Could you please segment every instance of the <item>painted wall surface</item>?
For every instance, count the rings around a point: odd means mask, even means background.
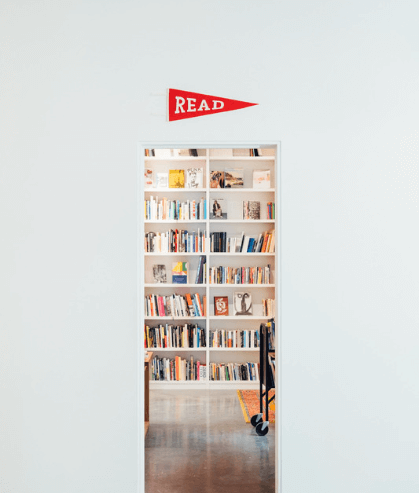
[[[1,332],[0,492],[5,493],[135,492],[137,483],[136,348],[136,146],[138,140],[282,141],[282,216],[283,492],[288,493],[417,492],[419,487],[419,395],[417,350],[419,346],[418,177],[419,43],[416,21],[419,9],[415,1],[291,2],[212,1],[103,2],[3,0],[0,6],[0,104]],[[164,120],[165,95],[167,86],[259,103],[255,108],[167,124]]]

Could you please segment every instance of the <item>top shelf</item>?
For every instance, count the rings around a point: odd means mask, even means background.
[[[208,159],[210,161],[275,161],[275,156],[213,156],[209,156]],[[206,161],[208,157],[204,156],[171,156],[167,157],[145,156],[144,159],[146,161]]]
[[[159,157],[153,156],[149,157],[146,156],[144,157],[145,161],[206,161],[206,157],[204,156],[181,156]]]

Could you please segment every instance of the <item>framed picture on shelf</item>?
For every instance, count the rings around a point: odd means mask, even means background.
[[[144,188],[152,188],[153,184],[153,170],[149,168],[145,168],[144,171]]]
[[[236,316],[248,316],[253,314],[252,297],[250,293],[246,292],[234,292],[233,302],[234,314]]]
[[[244,178],[243,169],[232,169],[230,168],[225,170],[224,175],[224,188],[240,188],[244,186]]]
[[[203,168],[189,168],[187,169],[186,170],[186,188],[203,188]]]
[[[225,212],[225,210],[224,199],[220,199],[216,198],[218,199],[211,199],[211,203],[210,216],[211,219],[227,219],[227,212]]]
[[[210,178],[210,188],[224,188],[224,171],[211,171]]]
[[[167,266],[159,264],[155,264],[157,265],[153,265],[153,278],[155,283],[167,283],[166,267]]]
[[[214,296],[214,312],[215,316],[229,316],[228,298],[227,296]]]

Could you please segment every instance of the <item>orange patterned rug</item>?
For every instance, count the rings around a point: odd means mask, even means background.
[[[257,390],[237,390],[239,400],[242,410],[244,418],[246,423],[250,423],[250,420],[252,416],[260,412],[259,391]],[[275,399],[269,405],[269,422],[274,424],[275,420]],[[271,389],[269,392],[269,399],[275,394],[275,389]],[[265,413],[265,397],[263,400],[263,408]]]

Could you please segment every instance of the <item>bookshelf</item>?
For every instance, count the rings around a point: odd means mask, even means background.
[[[190,326],[205,330],[205,347],[148,347],[155,357],[174,359],[178,357],[183,359],[197,361],[206,366],[206,378],[202,380],[150,380],[150,388],[259,388],[259,380],[211,380],[209,376],[211,363],[239,365],[250,363],[259,364],[259,347],[209,347],[211,334],[237,331],[246,332],[248,345],[253,331],[258,331],[260,325],[273,316],[278,318],[279,218],[278,167],[277,145],[254,146],[263,155],[255,156],[235,155],[235,149],[244,154],[249,149],[238,145],[215,150],[211,148],[200,148],[198,156],[179,155],[165,147],[165,155],[145,156],[145,149],[158,147],[150,144],[141,146],[139,154],[140,176],[140,242],[144,242],[145,234],[165,235],[169,230],[205,231],[205,249],[201,251],[147,251],[148,246],[141,243],[139,260],[140,268],[140,331],[144,330],[145,325],[152,329],[171,326],[173,343],[174,327]],[[168,298],[173,294],[184,296],[189,293],[199,295],[201,301],[206,297],[205,316],[147,316],[144,307],[144,298],[153,294]],[[187,218],[165,217],[161,219],[146,219],[148,204],[161,202],[163,198],[182,203],[205,200],[205,218]],[[265,269],[269,264],[269,282],[250,284],[210,283],[209,269],[219,267],[235,269]],[[270,231],[275,243],[274,251],[211,251],[211,234],[217,234],[217,240],[225,232],[224,242],[240,241],[242,236],[256,239]],[[203,168],[202,188],[169,188],[157,186],[157,173],[159,178],[170,170],[184,170],[186,187],[186,175],[189,168]],[[188,281],[184,284],[173,283],[171,277],[173,262],[188,262]],[[236,293],[248,293],[251,297],[253,313],[245,315],[234,315],[234,309],[238,302]],[[238,173],[242,185],[237,188],[213,188],[214,176],[218,170],[224,172],[224,184]],[[270,184],[265,183],[266,188],[254,188],[253,170],[263,172],[270,171]],[[259,212],[254,219],[243,219],[243,203],[247,201],[260,204]],[[215,315],[214,296],[228,297],[228,315]],[[166,283],[156,283],[153,277],[153,268],[157,265],[165,265]],[[205,257],[206,282],[197,284],[195,280],[201,257]],[[275,299],[275,313],[263,314],[262,300]],[[223,219],[212,217],[214,199],[222,204]],[[144,173],[146,169],[151,170],[152,184],[145,184]],[[268,203],[275,204],[275,217],[269,216]],[[236,344],[240,345],[240,335],[236,332]],[[237,250],[237,245],[233,244],[232,249]]]

